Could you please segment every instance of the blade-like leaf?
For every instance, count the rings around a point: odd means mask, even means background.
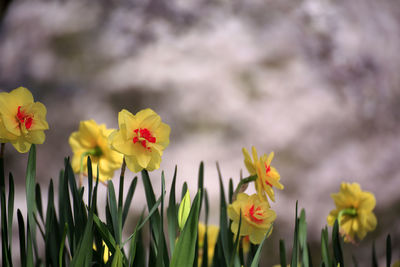
[[[335,256],[336,263],[340,263],[340,267],[344,267],[344,264],[343,255],[340,242],[339,227],[338,220],[335,220],[335,221],[332,232],[332,243],[334,254],[334,258]]]
[[[280,242],[280,262],[281,266],[287,266],[286,263],[286,255],[285,244],[284,240],[281,239]]]
[[[257,251],[255,255],[251,264],[251,267],[257,267],[259,263],[261,251],[263,246],[263,244],[269,235],[272,229],[272,225],[271,225],[267,232],[267,233],[264,238],[262,242],[259,245],[257,249]]]
[[[26,256],[25,237],[25,229],[24,220],[20,210],[18,208],[17,212],[18,226],[19,234],[20,252],[21,266],[24,267],[26,266]]]
[[[122,220],[122,227],[124,226],[129,210],[131,203],[135,190],[137,183],[138,178],[136,176],[132,181],[129,188],[128,193],[125,200],[123,209]]]
[[[200,190],[196,195],[188,218],[184,228],[179,237],[173,254],[172,255],[170,267],[175,267],[192,266],[194,261],[198,230],[198,221],[200,209],[201,194]]]
[[[390,267],[391,265],[392,252],[391,243],[391,237],[392,236],[388,235],[386,241],[386,263],[387,267]]]
[[[178,223],[177,222],[177,216],[176,199],[175,190],[177,171],[177,166],[175,166],[175,168],[169,196],[169,202],[167,210],[168,231],[170,250],[171,254],[171,256],[174,250],[176,237],[176,231]]]

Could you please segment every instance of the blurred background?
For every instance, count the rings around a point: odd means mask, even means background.
[[[339,191],[341,181],[360,183],[362,189],[375,193],[378,228],[357,246],[345,244],[344,249],[350,259],[353,254],[363,267],[369,265],[372,240],[376,240],[377,253],[383,266],[386,234],[391,233],[394,259],[400,258],[400,123],[400,3],[395,0],[331,0],[107,0],[90,1],[76,0],[22,0],[18,1],[0,0],[0,91],[9,91],[23,85],[31,90],[36,100],[46,104],[50,129],[46,134],[46,142],[38,147],[37,179],[44,190],[52,177],[58,186],[57,178],[65,156],[73,156],[67,140],[69,135],[78,129],[79,120],[93,119],[112,128],[117,128],[117,114],[123,107],[134,113],[145,107],[153,108],[172,129],[170,146],[165,150],[160,170],[153,172],[151,177],[158,193],[161,169],[165,171],[168,189],[171,183],[174,167],[178,166],[178,188],[187,180],[193,197],[196,191],[198,166],[201,161],[205,162],[205,183],[212,203],[220,203],[215,163],[219,161],[226,188],[230,177],[238,183],[240,171],[247,176],[241,149],[255,146],[260,153],[276,152],[273,164],[280,173],[285,189],[276,193],[276,202],[271,205],[278,215],[271,238],[264,245],[262,267],[279,263],[279,239],[285,239],[287,247],[291,246],[294,223],[295,200],[306,212],[314,264],[319,262],[320,229],[326,225],[326,216],[334,206],[330,194]],[[17,209],[25,210],[24,177],[27,155],[18,153],[8,144],[6,150],[6,171],[12,171],[19,184]],[[142,185],[139,181],[131,211],[132,229],[137,216],[146,205]],[[212,206],[211,223],[218,223],[218,206]],[[128,171],[126,183],[136,175]]]

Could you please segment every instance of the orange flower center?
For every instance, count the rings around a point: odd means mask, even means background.
[[[25,124],[25,128],[28,129],[30,129],[32,125],[33,121],[33,115],[25,114],[24,111],[21,111],[21,106],[18,106],[17,117],[18,120],[20,124]]]
[[[271,169],[269,165],[266,164],[268,163],[265,163],[266,171],[267,176],[268,174],[269,173]],[[272,188],[272,184],[270,184],[266,179],[265,181],[266,185],[271,186]]]
[[[262,216],[263,214],[263,212],[260,207],[254,208],[254,205],[252,205],[248,211],[248,216],[250,219],[252,221],[256,223],[262,223],[263,221],[263,219],[260,219],[255,216],[255,215]]]
[[[149,150],[151,150],[150,146],[149,148],[148,146],[148,142],[153,143],[157,142],[156,141],[156,137],[153,136],[150,131],[146,128],[137,128],[139,129],[135,129],[134,132],[136,135],[137,136],[133,137],[133,143],[135,144],[139,142],[143,147]]]

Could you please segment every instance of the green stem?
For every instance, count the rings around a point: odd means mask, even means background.
[[[340,211],[337,218],[338,218],[339,227],[341,224],[342,217],[345,215],[354,216],[358,215],[357,214],[357,212],[355,208],[346,208],[348,209],[344,209]]]
[[[240,190],[243,185],[254,181],[257,179],[257,175],[253,175],[251,176],[250,176],[240,180],[240,181],[234,192],[233,196],[235,196],[232,198],[236,198],[236,197]]]

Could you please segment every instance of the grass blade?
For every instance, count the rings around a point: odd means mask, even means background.
[[[391,237],[392,236],[388,235],[386,241],[386,263],[387,267],[390,267],[391,265],[392,252],[391,243]]]
[[[291,263],[291,267],[297,267],[298,260],[299,244],[298,238],[299,236],[298,231],[299,233],[299,229],[298,210],[298,201],[296,201],[295,218],[295,226],[293,243],[292,254]]]
[[[339,227],[338,220],[336,219],[333,227],[332,234],[332,243],[334,255],[336,261],[336,265],[339,262],[341,267],[344,267],[344,264],[343,255],[340,242]]]
[[[113,183],[110,179],[110,181],[108,181],[108,199],[110,211],[112,222],[115,238],[117,244],[121,244],[122,226],[122,225],[119,219],[117,206],[116,197],[114,189]]]
[[[284,240],[281,239],[279,244],[280,250],[280,265],[283,266],[287,266],[286,263],[286,255],[285,244]]]
[[[259,263],[261,251],[263,246],[263,244],[269,235],[272,230],[272,225],[271,225],[266,234],[263,240],[259,245],[257,249],[256,253],[251,264],[251,267],[257,267]]]
[[[128,193],[125,200],[123,207],[122,220],[122,226],[123,228],[128,214],[131,203],[136,187],[138,178],[136,176],[132,181],[129,188]]]
[[[198,221],[200,209],[201,195],[201,190],[196,195],[196,196],[193,202],[191,210],[183,230],[178,240],[173,254],[172,255],[170,267],[175,267],[192,266],[194,261],[196,245],[197,241],[198,229]]]
[[[19,234],[20,252],[21,266],[24,267],[27,265],[26,262],[26,255],[25,236],[25,229],[24,220],[20,210],[18,208],[17,212],[18,226]]]
[[[225,260],[225,264],[227,265],[229,261],[231,248],[230,244],[234,241],[230,240],[228,235],[230,230],[228,229],[228,225],[227,208],[225,195],[221,172],[218,163],[217,164],[217,169],[219,178],[220,188],[220,232],[222,248],[223,256]]]
[[[177,214],[176,197],[175,192],[176,182],[177,170],[177,166],[175,166],[175,168],[169,196],[169,202],[167,210],[168,231],[170,250],[171,256],[172,254],[175,246],[176,232],[178,224],[177,219]]]

